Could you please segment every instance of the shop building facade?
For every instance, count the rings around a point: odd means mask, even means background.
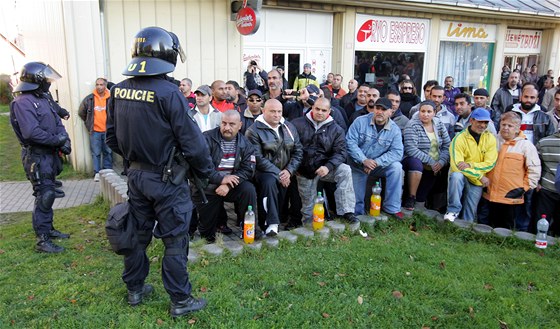
[[[550,7],[548,12],[540,0],[528,0],[537,10],[510,7],[498,0],[495,6],[482,7],[470,1],[379,1],[316,0],[306,1],[264,0],[248,2],[259,4],[260,26],[257,32],[249,37],[238,33],[232,13],[232,0],[110,0],[60,1],[29,1],[17,2],[26,17],[20,24],[25,42],[24,54],[27,61],[38,60],[50,63],[65,77],[55,85],[61,105],[71,112],[71,119],[65,123],[74,143],[72,161],[78,170],[88,170],[91,166],[87,131],[77,115],[80,100],[93,90],[95,78],[103,76],[116,83],[126,78],[121,74],[129,59],[132,37],[140,28],[157,25],[175,32],[186,48],[187,62],[178,64],[173,76],[178,79],[190,77],[196,87],[218,79],[243,81],[243,73],[251,59],[259,60],[262,68],[268,70],[277,65],[285,66],[289,79],[302,72],[304,63],[312,63],[314,74],[322,81],[329,72],[342,73],[344,87],[352,76],[386,90],[402,72],[412,76],[420,92],[422,83],[430,78],[442,82],[446,75],[455,76],[455,85],[468,92],[484,86],[492,93],[499,88],[501,68],[505,64],[537,65],[540,75],[553,68],[555,76],[560,73],[560,6],[546,2]]]

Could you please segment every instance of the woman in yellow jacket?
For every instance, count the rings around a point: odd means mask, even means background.
[[[514,112],[507,112],[501,116],[498,140],[498,158],[495,168],[486,175],[490,182],[483,196],[482,204],[486,203],[485,200],[489,201],[488,205],[490,224],[493,226],[511,228],[527,232],[531,216],[526,211],[524,197],[527,193],[532,194],[532,190],[536,188],[541,174],[541,164],[536,147],[528,140],[520,129],[521,121],[519,115]],[[479,213],[479,220],[483,217]]]

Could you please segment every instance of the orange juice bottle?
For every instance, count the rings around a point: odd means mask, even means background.
[[[324,200],[321,192],[318,192],[317,198],[315,200],[315,204],[313,208],[313,219],[312,226],[313,230],[319,230],[323,228],[324,224],[324,213],[325,211],[323,203],[324,203]]]
[[[380,215],[381,205],[381,188],[378,181],[375,185],[372,189],[372,194],[370,200],[370,216],[376,217]]]
[[[255,215],[252,209],[252,208],[251,204],[250,206],[249,204],[247,212],[245,213],[244,222],[243,235],[243,239],[246,244],[251,244],[254,242],[255,236]]]

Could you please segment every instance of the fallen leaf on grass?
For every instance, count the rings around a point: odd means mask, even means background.
[[[32,300],[36,297],[34,295],[30,295],[28,296],[27,297],[28,300]]]
[[[415,232],[417,232],[416,224],[414,222],[410,224],[409,227],[410,231]]]
[[[318,284],[322,287],[323,287],[327,284],[324,282],[319,282]]]
[[[200,289],[201,292],[206,293],[207,291],[207,287],[202,286]]]
[[[322,274],[319,272],[313,272],[312,275],[314,276],[318,276]]]
[[[487,283],[484,285],[484,289],[489,290],[493,290],[493,286],[491,284]]]
[[[426,326],[422,326],[422,329],[430,329],[430,327]]]
[[[409,272],[404,273],[408,276],[410,276],[412,274]]]
[[[536,289],[536,287],[535,283],[531,282],[529,282],[527,288],[528,291],[532,291]]]
[[[474,318],[475,316],[474,310],[473,307],[469,307],[469,314],[470,318]]]
[[[392,293],[393,297],[394,297],[398,299],[402,298],[403,296],[403,294],[399,291],[393,291]]]
[[[439,266],[441,269],[445,269],[446,263],[445,265],[445,261],[441,261],[439,265]]]
[[[83,252],[85,248],[85,246],[80,244],[79,244],[75,246],[75,249],[79,252]]]
[[[500,329],[507,329],[509,328],[507,323],[503,321],[499,320],[498,320],[500,325]]]
[[[325,318],[329,318],[330,316],[330,314],[326,313],[322,313],[322,316]]]
[[[253,318],[253,320],[257,320],[263,317],[263,315],[261,314],[256,314]]]
[[[191,324],[192,325],[196,323],[197,322],[197,318],[193,318],[188,320],[188,324]]]
[[[91,257],[93,256],[89,255],[84,258],[87,260],[89,260],[93,258]]]
[[[432,316],[431,319],[433,321],[435,321],[439,319],[437,316]]]
[[[363,297],[362,296],[358,296],[357,300],[358,304],[362,305],[363,303]]]
[[[156,322],[158,326],[160,326],[164,324],[164,321],[163,320],[158,318]]]
[[[152,257],[151,257],[150,261],[151,263],[155,263],[158,262],[159,258],[160,257],[154,256]]]
[[[72,304],[76,304],[77,300],[75,299],[71,299],[69,300]]]
[[[4,250],[0,249],[0,254],[4,254],[6,252]]]
[[[344,273],[338,273],[338,276],[340,277],[344,277],[348,274]]]
[[[349,237],[344,235],[340,237],[340,240],[344,241],[348,241],[349,239]]]
[[[269,296],[269,292],[267,291],[265,291],[262,296],[264,298],[270,297]]]

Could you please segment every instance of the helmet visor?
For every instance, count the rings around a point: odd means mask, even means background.
[[[182,63],[185,63],[186,59],[186,55],[180,44],[178,45],[177,46],[177,50]]]
[[[53,68],[49,65],[47,65],[43,71],[43,75],[46,80],[50,83],[51,83],[61,78],[62,76]]]

